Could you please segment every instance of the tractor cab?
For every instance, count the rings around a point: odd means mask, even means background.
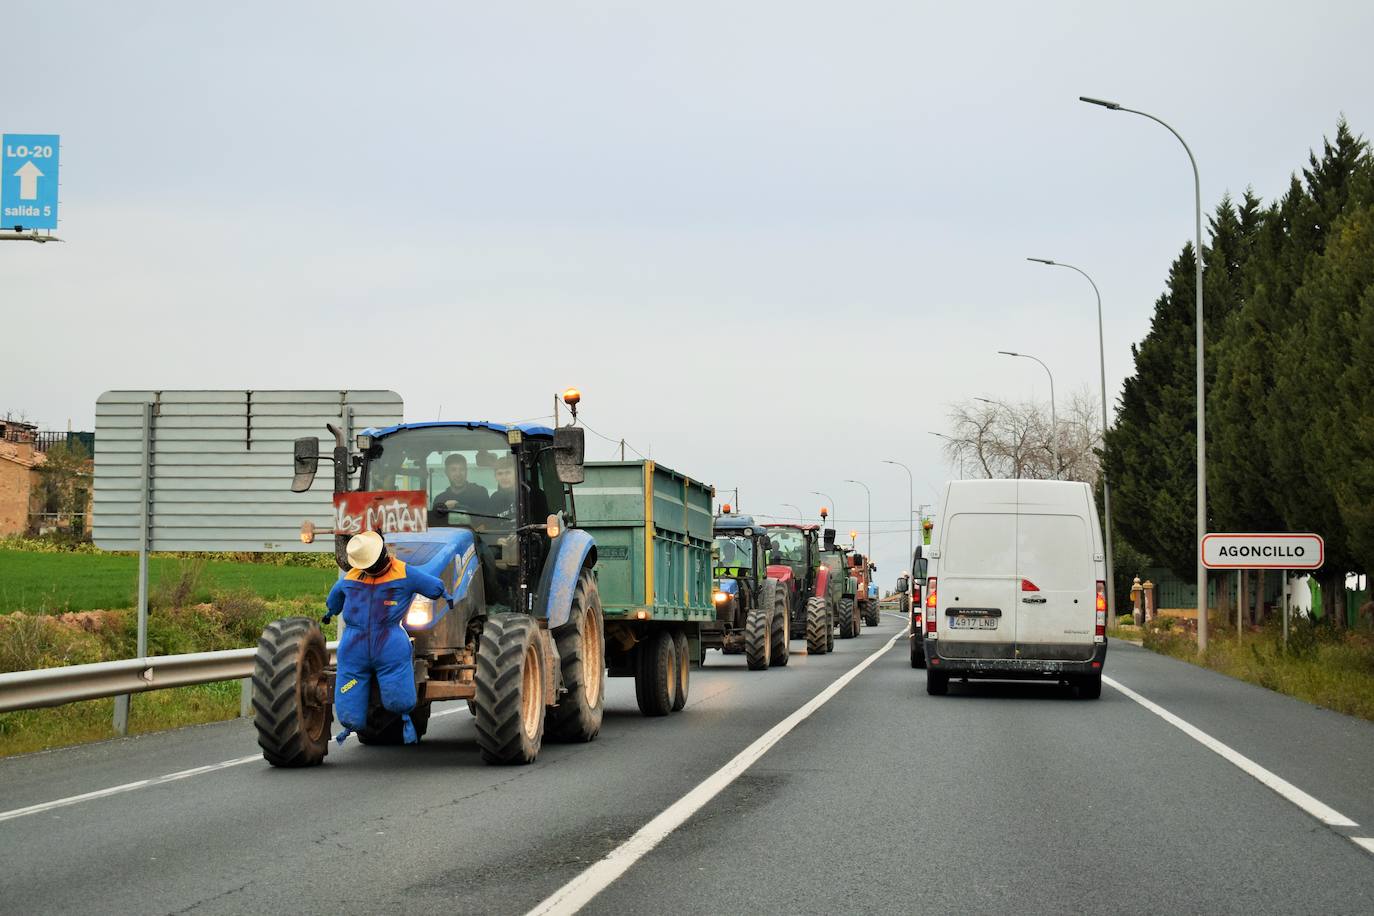
[[[814,586],[819,558],[819,526],[813,524],[769,523],[765,527],[771,546],[771,565],[786,566],[791,572],[792,581],[796,582],[800,592],[809,594]]]
[[[752,603],[760,584],[766,576],[769,550],[768,537],[764,529],[749,516],[723,514],[714,518],[713,575],[716,580],[716,593],[731,596],[746,610]],[[749,593],[742,601],[738,600],[741,588]],[[725,610],[718,605],[726,602],[717,600],[717,612]]]

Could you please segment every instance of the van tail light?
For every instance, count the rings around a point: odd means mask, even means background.
[[[1096,609],[1095,642],[1105,642],[1106,619],[1108,607],[1106,585],[1105,581],[1099,580],[1096,584]]]
[[[1034,583],[1027,579],[1023,578],[1022,577],[1020,589],[1023,592],[1036,592],[1040,590]]]
[[[925,631],[928,636],[934,638],[937,634],[938,614],[936,609],[937,599],[937,579],[932,577],[928,580],[927,593],[925,604],[926,611],[925,616]]]

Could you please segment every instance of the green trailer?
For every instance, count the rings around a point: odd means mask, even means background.
[[[686,706],[691,663],[701,662],[701,624],[713,620],[711,557],[714,488],[649,460],[585,463],[585,480],[572,488],[577,526],[592,536],[596,545],[595,569],[604,619],[605,655],[609,676],[634,676],[638,705],[645,715],[663,715]]]

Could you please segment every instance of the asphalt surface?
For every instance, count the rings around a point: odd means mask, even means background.
[[[1349,838],[1374,836],[1374,727],[1117,642],[1108,654],[1107,674],[1359,823],[1355,828],[1330,828],[1202,744],[1109,686],[1099,701],[1080,701],[1054,685],[955,682],[948,697],[929,697],[901,639],[589,903],[587,913],[1105,912],[1374,913],[1374,857]],[[708,666],[693,673],[688,709],[662,720],[639,717],[629,679],[610,680],[603,734],[589,745],[548,745],[532,767],[498,768],[481,765],[464,704],[445,704],[419,747],[368,748],[351,741],[315,770],[277,771],[256,760],[7,819],[5,812],[250,756],[257,751],[250,723],[238,721],[0,761],[0,913],[524,913],[597,861],[900,631],[900,620],[887,614],[882,625],[820,657],[806,657],[798,640],[788,668],[746,672],[742,657],[708,653]]]

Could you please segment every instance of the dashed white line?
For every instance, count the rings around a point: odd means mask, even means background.
[[[1351,840],[1366,851],[1374,855],[1374,838],[1358,837],[1350,837]]]
[[[1247,757],[1155,703],[1109,677],[1104,676],[1102,681],[1177,728],[1323,823],[1333,827],[1357,827],[1357,823]]]
[[[812,699],[780,722],[701,783],[646,824],[626,841],[533,908],[527,916],[576,913],[749,768],[780,740],[891,648],[906,630],[894,635],[878,650],[840,676]]]

